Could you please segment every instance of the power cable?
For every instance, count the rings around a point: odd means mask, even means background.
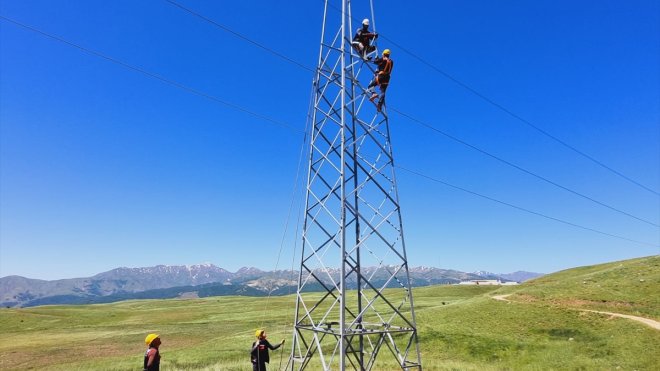
[[[293,281],[295,270],[296,253],[299,233],[300,221],[302,214],[302,202],[300,202],[298,206],[296,225],[291,264],[291,280]],[[305,133],[311,133],[313,102],[313,96],[314,86],[312,83],[310,94],[310,98],[305,128]],[[301,151],[299,155],[298,166],[298,173],[296,176],[296,184],[301,186],[299,182],[298,174],[302,171],[304,151],[308,143],[307,140],[309,136],[306,135],[301,147]],[[296,308],[294,305],[290,318],[295,316]],[[280,363],[278,369],[281,369],[283,352],[282,350],[280,358]],[[291,294],[290,287],[292,286],[288,285],[287,296]],[[285,325],[285,335],[291,327]],[[294,341],[292,338],[291,346],[293,347]],[[296,296],[296,302],[299,300]],[[293,338],[293,330],[291,335]],[[300,273],[302,273],[302,269]]]
[[[497,102],[452,75],[448,73],[389,38],[379,33],[379,38],[383,38],[405,53],[411,56],[434,71],[475,95],[484,101],[504,112],[510,116],[532,128],[543,135],[555,141],[565,147],[622,178],[655,195],[660,196],[660,192],[648,187],[603,163],[592,156],[580,150],[548,132],[524,118]],[[340,12],[342,10],[331,4],[328,6]],[[357,23],[357,19],[353,18]],[[320,0],[325,2],[327,0]]]
[[[586,230],[607,236],[616,238],[642,245],[645,245],[655,247],[660,247],[659,245],[649,243],[635,240],[625,237],[601,231],[593,228],[587,227],[550,216],[502,201],[496,199],[461,187],[453,185],[444,181],[434,178],[410,169],[397,165],[396,167],[410,173],[426,179],[464,192],[476,196],[522,211],[538,216],[555,221],[578,228]]]
[[[443,135],[450,139],[455,141],[505,164],[534,177],[583,198],[609,209],[650,225],[660,228],[660,224],[638,217],[622,210],[604,203],[586,195],[559,184],[547,178],[532,172],[513,163],[479,148],[421,121],[412,116],[399,111],[394,108],[389,108],[394,111],[411,120]],[[250,38],[190,9],[183,6],[172,0],[164,0],[167,2],[178,7],[183,10],[232,34],[255,45],[284,60],[294,64],[308,71],[314,71],[313,69],[287,56],[251,39]],[[342,10],[330,4],[328,5],[338,11]],[[477,95],[479,92],[474,91]]]
[[[561,185],[549,179],[535,173],[479,148],[460,139],[433,126],[414,117],[394,108],[389,108],[393,111],[420,125],[436,132],[450,139],[492,158],[516,169],[534,177],[564,190],[578,196],[614,211],[656,227],[660,227],[660,224],[655,223],[645,219],[641,218],[619,209],[608,205],[593,198]]]
[[[192,93],[226,105],[230,107],[241,111],[246,112],[270,122],[278,123],[280,122],[266,116],[247,110],[239,106],[230,103],[228,104],[210,95],[188,87],[172,80],[167,79],[155,74],[92,50],[83,47],[56,36],[47,33],[4,16],[0,14],[0,19],[4,20],[29,30],[71,46],[95,56],[108,60],[121,65],[127,68],[166,83],[170,85]],[[405,168],[398,166],[396,167],[428,179],[468,193],[520,210],[524,211],[572,226],[604,235],[640,244],[652,246],[658,246],[630,239],[573,223],[565,221],[536,212],[474,192],[458,186],[453,185]],[[286,125],[294,131],[301,132],[298,130]]]
[[[167,2],[177,7],[186,12],[230,33],[237,37],[254,45],[278,57],[296,65],[299,67],[311,72],[315,72],[315,69],[309,67],[270,48],[243,35],[233,30],[226,26],[221,24],[174,1],[170,0],[164,0]]]
[[[0,18],[8,22],[68,45],[83,51],[89,54],[99,57],[128,69],[132,70],[170,85],[193,94],[197,95],[239,111],[249,114],[253,116],[289,129],[298,132],[302,131],[287,123],[274,119],[270,117],[253,111],[233,103],[224,100],[178,82],[161,76],[117,59],[74,43],[57,36],[45,32],[0,14]]]
[[[308,112],[306,116],[306,122],[303,139],[299,153],[293,189],[282,236],[275,266],[275,272],[278,269],[288,230],[292,212],[295,205],[296,196],[298,192],[300,175],[302,167],[302,160],[304,156],[308,135],[307,137],[308,128],[311,124],[312,98],[310,98],[310,102]],[[262,327],[265,320],[269,300],[272,295],[272,289],[269,290],[267,298],[265,302],[260,327]]]

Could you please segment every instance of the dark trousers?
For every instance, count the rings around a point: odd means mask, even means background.
[[[389,75],[381,74],[376,74],[373,79],[368,86],[369,89],[378,85],[379,86],[382,93],[384,94],[389,84],[390,77]]]
[[[253,371],[266,371],[266,363],[264,362],[252,362],[253,367]]]

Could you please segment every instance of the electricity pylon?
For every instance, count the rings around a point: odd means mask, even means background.
[[[288,370],[341,370],[422,369],[398,196],[388,118],[385,109],[379,113],[369,99],[366,88],[373,75],[373,67],[351,48],[352,33],[350,0],[343,0],[340,13],[332,1],[326,0],[318,65],[314,81],[313,106],[305,211],[302,235],[302,251],[291,355],[287,366]]]

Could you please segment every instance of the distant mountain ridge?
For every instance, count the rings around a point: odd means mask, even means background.
[[[475,271],[474,274],[485,279],[489,279],[489,277],[496,277],[502,281],[506,281],[523,282],[543,275],[543,274],[531,272],[522,271],[518,271],[511,273],[504,274],[500,274],[483,271]]]
[[[48,281],[15,276],[0,277],[0,305],[7,307],[19,307],[52,304],[76,304],[109,302],[129,299],[229,295],[250,295],[255,296],[271,294],[280,295],[295,292],[297,285],[298,272],[280,270],[276,271],[264,271],[251,267],[244,267],[233,273],[212,264],[207,264],[145,267],[137,268],[118,268],[86,278],[76,278]],[[495,279],[510,281],[522,277],[521,281],[542,275],[537,273],[521,272],[499,275],[485,272],[471,273],[428,267],[416,267],[410,269],[411,285],[416,286],[424,286],[436,284],[450,284],[473,279]],[[382,269],[366,267],[364,272],[377,282],[380,280],[384,284],[387,277]],[[329,270],[330,276],[337,280],[340,275],[340,270]],[[349,287],[355,286],[355,282],[348,282]]]
[[[506,280],[518,282],[524,282],[538,277],[542,275],[542,274],[532,272],[520,271],[516,271],[516,272],[505,274],[500,274],[499,276]]]

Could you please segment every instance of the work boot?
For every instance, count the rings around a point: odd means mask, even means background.
[[[377,93],[373,93],[369,99],[372,102],[374,102],[377,97],[378,99],[378,95]]]

